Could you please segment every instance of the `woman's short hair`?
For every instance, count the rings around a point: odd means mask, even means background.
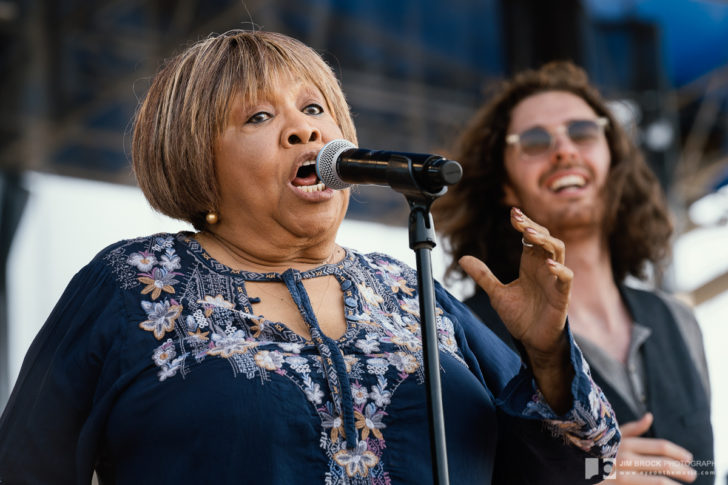
[[[347,103],[338,81],[331,68],[314,50],[297,40],[282,34],[262,31],[233,30],[219,35],[213,35],[194,44],[166,62],[155,77],[135,117],[132,147],[132,163],[139,186],[152,207],[165,215],[189,222],[200,231],[204,227],[206,213],[218,207],[218,190],[213,160],[214,144],[226,125],[231,99],[241,95],[245,102],[253,103],[260,97],[266,96],[279,78],[287,75],[310,82],[320,90],[328,105],[329,110],[345,138],[356,143],[356,134]]]
[[[517,277],[521,251],[520,236],[510,225],[509,208],[504,205],[504,188],[507,178],[504,162],[505,140],[513,109],[525,98],[547,91],[565,91],[580,97],[599,115],[610,120],[605,132],[611,156],[611,164],[605,190],[605,208],[604,233],[608,239],[615,279],[620,282],[627,274],[644,277],[644,262],[649,261],[657,263],[666,256],[672,228],[664,195],[655,175],[645,162],[641,153],[613,116],[596,88],[591,85],[585,71],[569,62],[552,62],[537,70],[526,70],[503,82],[484,105],[472,117],[456,143],[451,156],[463,165],[464,178],[432,207],[439,230],[447,242],[447,250],[454,256],[447,275],[464,276],[456,261],[468,253],[483,259],[498,277],[507,282]]]

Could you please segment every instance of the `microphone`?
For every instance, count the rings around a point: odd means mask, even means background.
[[[316,172],[318,177],[326,186],[337,190],[346,188],[353,184],[366,184],[388,186],[400,192],[424,192],[436,195],[443,195],[445,186],[457,183],[462,178],[462,167],[458,162],[436,155],[386,151],[375,151],[356,147],[353,143],[343,139],[336,139],[323,146],[316,158]]]

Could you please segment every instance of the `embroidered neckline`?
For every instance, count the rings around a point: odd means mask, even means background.
[[[186,245],[191,252],[196,255],[201,262],[210,267],[216,272],[239,276],[246,280],[253,281],[261,281],[268,280],[283,281],[282,272],[267,272],[263,273],[252,271],[240,270],[234,269],[220,262],[209,254],[193,236],[194,233],[187,231],[182,231],[177,234],[177,239]],[[308,270],[300,271],[293,269],[285,270],[300,274],[301,279],[305,279],[336,274],[353,264],[355,257],[348,248],[341,246],[344,251],[344,256],[339,262],[326,263]]]

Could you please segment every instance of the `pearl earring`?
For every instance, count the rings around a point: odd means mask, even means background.
[[[218,215],[215,211],[211,211],[207,213],[205,218],[207,223],[211,225],[217,224],[218,220]]]

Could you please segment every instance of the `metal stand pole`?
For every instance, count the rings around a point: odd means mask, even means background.
[[[434,481],[435,485],[449,485],[446,440],[439,363],[439,356],[435,309],[434,281],[431,262],[431,250],[436,246],[434,226],[430,212],[430,206],[437,196],[423,193],[424,194],[407,194],[406,198],[410,206],[409,227],[409,244],[416,254],[416,260],[424,361],[431,448]]]

